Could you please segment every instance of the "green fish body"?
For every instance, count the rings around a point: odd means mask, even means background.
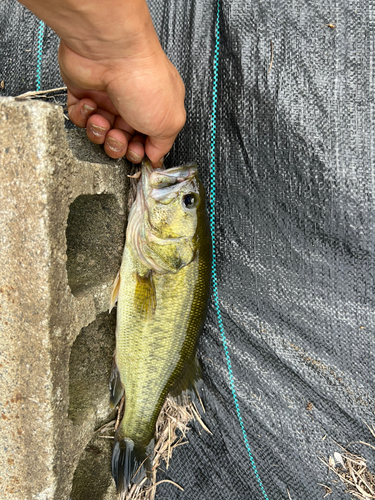
[[[130,212],[123,258],[118,280],[114,289],[114,295],[118,295],[115,364],[111,378],[111,405],[115,406],[125,391],[125,413],[116,434],[112,460],[112,472],[119,492],[126,491],[131,482],[139,483],[151,465],[149,457],[153,450],[153,440],[156,422],[168,393],[178,396],[194,388],[194,384],[200,377],[196,354],[197,343],[204,324],[210,289],[211,244],[204,189],[199,179],[196,165],[187,165],[167,170],[153,169],[148,161],[144,161],[137,189],[137,196]]]

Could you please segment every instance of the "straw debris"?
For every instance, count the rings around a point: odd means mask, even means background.
[[[59,92],[64,92],[57,95],[66,95],[66,93],[67,87],[63,86],[65,87],[62,87],[51,89],[36,91],[31,91],[15,96],[15,100],[31,99],[40,98],[47,98],[48,94]]]
[[[189,423],[195,419],[199,422],[203,429],[210,433],[210,431],[203,422],[196,406],[191,400],[183,400],[180,405],[173,399],[168,396],[161,411],[156,424],[155,443],[151,479],[146,485],[146,478],[138,485],[134,484],[128,492],[119,497],[119,500],[154,500],[157,486],[164,482],[170,483],[182,491],[182,487],[170,480],[156,481],[157,470],[163,465],[168,469],[169,465],[174,449],[188,443],[186,436],[190,429]],[[101,438],[114,438],[114,434],[122,417],[124,409],[123,399],[119,404],[117,417],[96,431],[101,434]]]
[[[56,88],[37,91],[30,91],[19,95],[14,97],[15,100],[26,100],[41,99],[51,103],[56,104],[62,107],[63,111],[63,115],[66,120],[69,120],[69,118],[66,113],[67,113],[67,107],[66,103],[67,95],[67,87],[62,87]]]
[[[335,475],[339,477],[340,481],[344,483],[346,487],[346,492],[354,498],[365,500],[375,499],[375,475],[370,472],[367,467],[366,461],[363,457],[354,454],[343,448],[341,453],[336,452],[327,459],[325,458],[319,458]],[[362,442],[361,443],[374,448],[369,444]],[[328,488],[325,484],[324,488]],[[331,491],[326,493],[331,494]]]

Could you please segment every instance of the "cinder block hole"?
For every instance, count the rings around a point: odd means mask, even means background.
[[[72,347],[69,362],[69,408],[68,415],[75,425],[90,422],[93,427],[108,418],[111,413],[109,402],[109,380],[113,354],[115,347],[115,337],[116,311],[110,313],[106,312],[97,316],[96,320],[81,330]]]
[[[107,439],[102,439],[95,435],[83,452],[74,474],[72,488],[70,496],[71,500],[94,500],[113,499],[117,498],[114,481],[111,476],[111,465],[112,441]]]
[[[126,222],[114,195],[101,194],[99,195],[82,195],[76,198],[70,207],[66,232],[67,244],[67,267],[68,283],[73,294],[76,295],[94,286],[107,283],[115,277],[120,266],[124,239]]]

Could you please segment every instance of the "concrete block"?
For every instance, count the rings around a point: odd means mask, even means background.
[[[94,430],[112,418],[108,403],[108,381],[115,341],[114,337],[115,317],[107,313],[111,285],[120,265],[126,223],[128,182],[126,162],[119,160],[110,160],[101,149],[87,141],[84,131],[65,131],[63,112],[60,107],[37,101],[19,101],[4,97],[0,102],[0,407],[0,498],[18,500],[80,500],[88,498],[95,500],[115,498],[110,472],[110,442],[96,438]]]

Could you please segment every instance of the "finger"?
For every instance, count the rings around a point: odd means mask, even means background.
[[[165,155],[169,152],[173,145],[174,141],[177,136],[177,133],[175,136],[164,139],[152,137],[148,136],[146,140],[145,147],[145,153],[150,160],[153,167],[155,168],[160,167],[163,161]]]
[[[144,145],[146,140],[145,136],[139,134],[135,134],[132,138],[129,143],[127,151],[126,156],[131,162],[138,164],[143,160],[145,153],[145,147]]]
[[[128,124],[121,116],[117,115],[113,124],[113,128],[122,130],[128,133],[132,136],[135,134],[135,129]]]
[[[100,108],[97,108],[95,115],[92,115],[90,121],[90,122],[95,123],[96,123],[96,120],[102,120],[99,118],[97,119],[96,116],[99,115],[104,118],[107,119],[110,124],[111,128],[113,128],[113,125],[115,121],[115,116],[111,113],[107,111]]]
[[[108,111],[114,115],[118,114],[116,108],[108,95],[106,91],[92,90],[84,90],[69,86],[68,95],[68,106],[69,104],[69,94],[72,99],[81,100],[87,98],[92,101],[95,102],[100,109],[104,109]]]
[[[168,127],[168,133],[158,136],[149,135],[146,140],[145,147],[145,152],[151,162],[153,167],[156,168],[161,166],[165,155],[170,151],[177,136],[185,124],[186,118],[186,113],[184,107],[180,112],[175,114],[170,122],[173,125]]]
[[[129,143],[133,138],[135,132],[133,128],[124,121],[120,116],[116,116],[113,126],[113,130],[117,129],[123,132],[124,133],[127,140],[127,146]]]
[[[96,111],[97,107],[96,103],[92,100],[87,98],[80,100],[76,98],[68,92],[67,106],[68,110],[68,114],[71,121],[77,126],[81,128],[85,128],[87,123],[88,118]]]
[[[123,157],[125,155],[128,145],[128,140],[125,133],[121,130],[117,129],[113,129],[108,132],[106,137],[104,145],[104,149],[108,156],[115,159]]]
[[[90,140],[96,144],[104,144],[107,133],[110,130],[111,126],[110,122],[105,117],[98,114],[96,114],[89,118],[87,122],[86,132],[87,136]]]
[[[121,116],[116,116],[113,127],[114,130],[118,129],[124,133],[127,140],[127,149],[128,145],[133,138],[135,132],[134,128],[129,125]],[[127,153],[127,158],[134,163],[138,163],[143,160],[144,153],[142,147],[141,151],[141,155],[137,155],[137,151],[134,155],[131,151],[128,151],[129,155]]]

